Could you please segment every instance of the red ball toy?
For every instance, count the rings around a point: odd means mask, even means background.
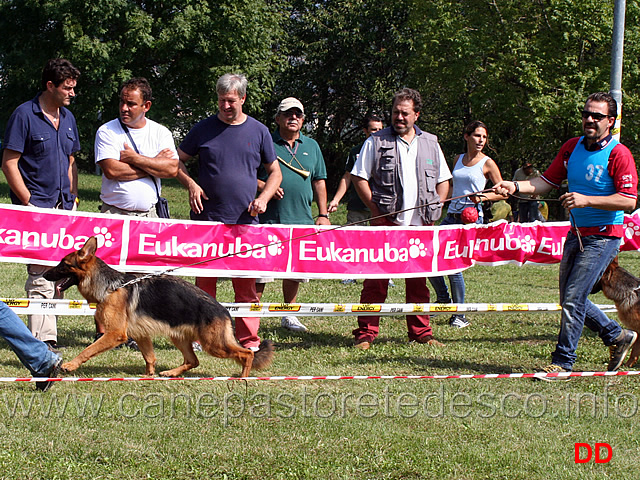
[[[476,208],[474,207],[467,207],[462,211],[461,215],[461,219],[464,224],[470,224],[475,223],[478,219],[478,212]]]

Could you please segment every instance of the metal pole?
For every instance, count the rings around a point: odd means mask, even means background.
[[[615,0],[614,13],[614,19],[611,58],[610,93],[617,102],[618,106],[617,119],[611,132],[618,141],[620,138],[622,111],[622,79],[623,57],[624,35],[625,22],[626,0]]]

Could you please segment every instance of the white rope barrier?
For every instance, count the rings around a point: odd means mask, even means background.
[[[220,381],[224,382],[231,381],[311,381],[344,380],[451,380],[474,379],[504,379],[537,378],[564,378],[589,377],[594,378],[620,376],[635,376],[640,375],[640,371],[619,371],[593,372],[560,372],[548,373],[544,372],[526,373],[482,374],[423,375],[347,375],[343,376],[335,375],[322,375],[245,377],[230,377],[226,376],[218,377],[59,377],[55,378],[37,377],[0,377],[0,382],[39,382],[43,381],[58,382],[129,382],[152,381]]]
[[[554,303],[499,303],[495,304],[485,303],[443,304],[432,303],[420,304],[401,304],[395,303],[373,304],[351,303],[298,303],[294,304],[278,303],[221,303],[224,307],[228,309],[232,316],[277,317],[286,314],[294,314],[298,316],[345,316],[362,315],[367,316],[374,315],[395,316],[427,313],[431,315],[458,313],[471,313],[475,314],[494,313],[517,313],[522,312],[535,313],[556,312],[561,310],[561,305]],[[16,314],[39,314],[46,313],[59,315],[93,316],[97,305],[80,300],[4,298],[0,299],[10,307]],[[614,305],[595,305],[601,310],[608,313],[617,311]]]
[[[490,304],[486,303],[468,304],[371,304],[351,303],[340,304],[328,303],[300,304],[266,303],[255,304],[245,303],[221,303],[228,309],[232,316],[247,316],[276,317],[288,313],[294,313],[298,316],[334,316],[377,315],[394,316],[424,313],[432,315],[460,312],[477,314],[490,313],[535,313],[556,312],[561,310],[561,305],[553,303],[504,303]],[[579,372],[545,373],[479,374],[445,375],[420,375],[322,376],[276,376],[239,378],[235,377],[114,377],[83,378],[79,377],[45,378],[33,377],[0,377],[0,382],[33,382],[42,381],[65,382],[162,381],[172,380],[185,381],[221,381],[248,380],[266,381],[289,380],[359,380],[382,379],[482,379],[516,378],[569,377],[631,376],[640,374],[638,371],[619,371],[617,372]],[[80,300],[3,298],[2,300],[17,314],[51,313],[58,315],[94,315],[96,305]],[[615,312],[616,308],[612,305],[595,305],[605,312]]]

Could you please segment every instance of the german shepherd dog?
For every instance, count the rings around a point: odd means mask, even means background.
[[[614,302],[617,310],[619,320],[625,327],[640,333],[640,278],[636,277],[626,270],[618,265],[618,257],[615,257],[603,274],[601,278],[594,286],[592,293],[595,293],[601,290],[606,297]],[[640,355],[640,342],[636,342],[633,347],[629,359],[625,365],[629,367],[633,366],[637,361]]]
[[[192,348],[192,341],[199,341],[204,351],[215,357],[232,359],[242,366],[241,377],[247,377],[252,369],[266,368],[271,362],[273,355],[273,343],[265,339],[257,352],[241,346],[234,337],[231,317],[226,309],[204,291],[181,278],[165,275],[143,278],[139,275],[120,273],[95,256],[98,241],[92,236],[80,250],[66,255],[59,264],[44,275],[49,281],[58,281],[58,288],[62,291],[76,284],[79,291],[88,302],[97,304],[95,319],[105,330],[104,335],[84,350],[74,359],[62,365],[62,371],[72,372],[89,359],[121,344],[129,337],[136,341],[146,363],[146,375],[155,375],[156,359],[151,338],[158,335],[168,336],[173,343],[183,353],[184,361],[181,366],[160,372],[160,376],[178,376],[189,370],[198,366],[199,362]]]

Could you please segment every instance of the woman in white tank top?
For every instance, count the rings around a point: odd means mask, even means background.
[[[487,143],[488,137],[488,131],[486,125],[479,121],[473,121],[464,128],[464,138],[466,146],[466,153],[460,154],[456,161],[452,172],[453,178],[453,187],[451,191],[451,197],[456,197],[484,190],[488,179],[495,184],[502,181],[502,177],[498,167],[494,160],[484,154],[483,150]],[[441,225],[460,224],[464,223],[461,214],[465,208],[470,207],[477,209],[478,215],[477,223],[483,223],[482,200],[501,200],[506,198],[492,193],[488,193],[481,196],[469,196],[451,201],[449,205],[446,217],[442,220]],[[436,291],[438,303],[451,303],[453,296],[453,303],[464,303],[465,297],[465,285],[462,273],[457,273],[448,276],[451,286],[451,297],[447,288],[444,277],[429,277],[430,282]],[[452,315],[449,322],[452,327],[463,328],[470,324],[463,315]]]

